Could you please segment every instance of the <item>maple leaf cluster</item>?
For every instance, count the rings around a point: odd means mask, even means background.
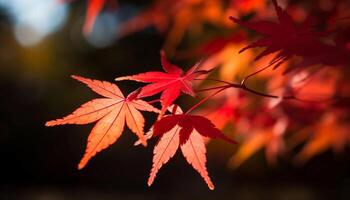
[[[185,72],[178,66],[169,62],[161,50],[161,62],[164,72],[154,71],[116,78],[116,82],[125,80],[141,82],[147,84],[124,97],[117,85],[103,81],[92,80],[76,76],[71,76],[105,98],[96,99],[84,104],[70,115],[61,119],[49,121],[45,125],[50,126],[66,124],[85,124],[97,121],[89,136],[85,154],[77,168],[82,169],[94,155],[117,141],[124,129],[125,124],[139,138],[135,144],[147,145],[147,140],[154,137],[160,137],[154,149],[153,164],[147,185],[152,184],[160,168],[172,158],[179,147],[186,160],[203,178],[210,189],[215,188],[206,169],[205,144],[216,138],[233,143],[232,136],[238,141],[238,149],[228,161],[230,167],[235,168],[240,166],[257,152],[264,149],[267,162],[272,165],[276,164],[279,158],[290,153],[298,146],[303,146],[291,162],[300,164],[329,149],[340,153],[350,142],[349,72],[350,60],[350,2],[342,0],[324,1],[320,0],[300,2],[290,1],[282,7],[277,0],[215,0],[211,1],[199,0],[155,0],[138,14],[122,23],[118,33],[121,38],[149,27],[153,27],[165,37],[163,47],[170,56],[179,59],[205,57]],[[89,0],[84,31],[87,35],[91,31],[96,18],[108,0]],[[182,94],[202,99],[185,113],[176,105],[176,101]],[[153,112],[159,114],[153,125],[145,132],[145,120],[140,111]],[[192,39],[200,40],[202,43],[185,48],[180,44]],[[209,37],[204,37],[209,23],[219,34]],[[152,97],[160,93],[160,98],[146,102],[144,98]],[[159,109],[152,105],[160,101]],[[231,133],[229,137],[221,132]]]
[[[148,183],[148,185],[151,185],[160,167],[169,160],[180,145],[183,154],[196,171],[197,170],[204,179],[210,189],[214,189],[214,186],[209,177],[206,168],[205,147],[203,137],[214,138],[220,138],[231,143],[236,143],[225,135],[211,123],[211,121],[202,116],[192,115],[188,113],[183,114],[178,107],[172,105],[182,92],[184,94],[195,95],[192,87],[192,83],[196,77],[209,72],[197,69],[198,65],[194,66],[184,73],[178,66],[172,64],[167,61],[164,52],[161,52],[161,62],[165,72],[149,72],[132,76],[122,77],[116,78],[117,81],[126,80],[132,80],[149,83],[149,84],[132,92],[126,97],[122,93],[117,85],[104,81],[93,80],[77,76],[71,77],[85,84],[98,94],[104,97],[92,100],[84,104],[68,116],[58,119],[46,122],[46,126],[53,126],[67,124],[87,124],[97,121],[89,136],[85,153],[78,166],[78,169],[83,169],[90,159],[98,153],[117,141],[124,129],[125,123],[133,133],[135,133],[142,145],[147,146],[147,137],[145,137],[144,129],[145,119],[139,111],[145,111],[159,113],[158,121],[154,124],[150,134],[154,137],[161,137],[154,149],[154,154],[153,165]],[[162,94],[159,100],[162,106],[161,111],[140,98],[152,96],[161,92]],[[166,110],[173,107],[171,115],[163,116]]]

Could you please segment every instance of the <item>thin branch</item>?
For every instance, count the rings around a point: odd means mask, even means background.
[[[276,98],[276,99],[280,98],[286,100],[294,100],[302,102],[311,103],[320,103],[330,101],[335,99],[334,97],[318,101],[310,100],[305,100],[293,95],[280,96],[262,92],[254,90],[250,88],[246,85],[247,80],[251,77],[267,69],[273,65],[275,63],[279,61],[278,59],[276,62],[272,62],[267,66],[255,72],[250,74],[244,78],[241,82],[242,83],[231,83],[226,81],[215,79],[194,79],[197,80],[206,80],[213,81],[226,84],[227,85],[208,88],[204,88],[195,92],[202,92],[214,90],[218,90],[217,91],[210,95],[206,97],[190,108],[186,113],[187,114],[189,113],[207,101],[214,96],[226,89],[231,88],[238,88],[256,95],[271,98]]]
[[[254,90],[249,88],[246,85],[242,84],[244,85],[240,85],[240,87],[241,89],[249,92],[253,94],[255,94],[261,96],[272,98],[277,98],[288,99],[292,99],[296,98],[292,95],[288,96],[279,96],[265,93],[257,91]]]
[[[251,77],[267,69],[273,65],[275,63],[273,62],[271,63],[265,67],[255,72],[250,74],[243,79],[241,83],[241,85],[245,85],[245,82]]]

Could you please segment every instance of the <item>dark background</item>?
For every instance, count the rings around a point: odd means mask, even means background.
[[[226,164],[235,148],[218,140],[208,145],[208,170],[217,189],[210,191],[200,177],[179,153],[166,165],[161,169],[153,186],[149,188],[146,183],[152,163],[152,150],[156,141],[152,140],[147,148],[132,146],[136,138],[127,128],[118,141],[92,159],[84,170],[77,170],[77,165],[85,150],[87,136],[93,125],[70,125],[48,128],[44,126],[45,121],[65,116],[83,103],[98,96],[82,84],[70,78],[70,75],[75,74],[96,79],[112,81],[119,76],[133,74],[151,70],[160,70],[159,54],[164,38],[152,29],[137,33],[115,42],[108,47],[98,49],[90,46],[78,31],[80,41],[72,41],[72,25],[83,17],[84,3],[73,3],[68,20],[62,29],[46,38],[40,43],[32,47],[22,47],[15,39],[12,30],[12,23],[5,10],[0,10],[0,90],[2,95],[0,101],[0,199],[180,199],[334,199],[350,199],[350,151],[338,155],[328,152],[314,158],[303,166],[296,166],[282,158],[276,167],[269,167],[265,162],[263,152],[257,153],[237,170],[229,170]],[[117,83],[126,94],[140,86],[132,82]],[[154,116],[145,114],[148,118],[147,129]],[[186,67],[194,63],[186,63]]]

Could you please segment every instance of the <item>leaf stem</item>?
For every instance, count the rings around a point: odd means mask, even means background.
[[[156,99],[148,102],[146,103],[151,104],[158,102],[160,102],[160,99]]]
[[[185,114],[187,114],[194,110],[195,109],[199,106],[204,103],[208,100],[222,91],[228,88],[233,87],[229,85],[228,86],[224,86],[220,89],[212,94],[206,97],[190,108]]]

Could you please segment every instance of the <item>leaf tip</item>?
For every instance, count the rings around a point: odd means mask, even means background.
[[[77,168],[79,169],[77,170],[80,170],[84,168],[87,164],[89,160],[91,157],[87,157],[86,154],[81,160],[79,163]]]
[[[153,183],[153,179],[150,177],[147,183],[148,187],[150,187]]]
[[[80,76],[76,75],[71,75],[71,78],[76,79],[80,78]]]
[[[55,125],[59,125],[61,124],[57,121],[59,120],[52,120],[45,122],[45,126],[48,127],[57,126]]]
[[[80,170],[81,170],[85,167],[86,163],[81,163],[81,161],[78,165],[77,169]]]
[[[214,190],[215,188],[213,184],[208,184],[208,186],[210,190]]]
[[[239,143],[237,142],[236,141],[231,139],[227,136],[223,134],[220,136],[221,139],[225,141],[230,143],[231,144],[235,145]]]
[[[147,147],[147,142],[146,141],[142,141],[142,143],[143,147]]]
[[[141,144],[139,140],[135,141],[137,142],[134,142],[133,146],[137,146]]]
[[[83,81],[85,78],[78,75],[71,75],[71,78],[81,82],[83,82]]]
[[[45,126],[48,127],[52,126],[52,121],[47,121],[46,123],[45,121]]]
[[[130,80],[131,77],[129,76],[121,76],[123,77],[118,77],[113,80],[117,81]]]

